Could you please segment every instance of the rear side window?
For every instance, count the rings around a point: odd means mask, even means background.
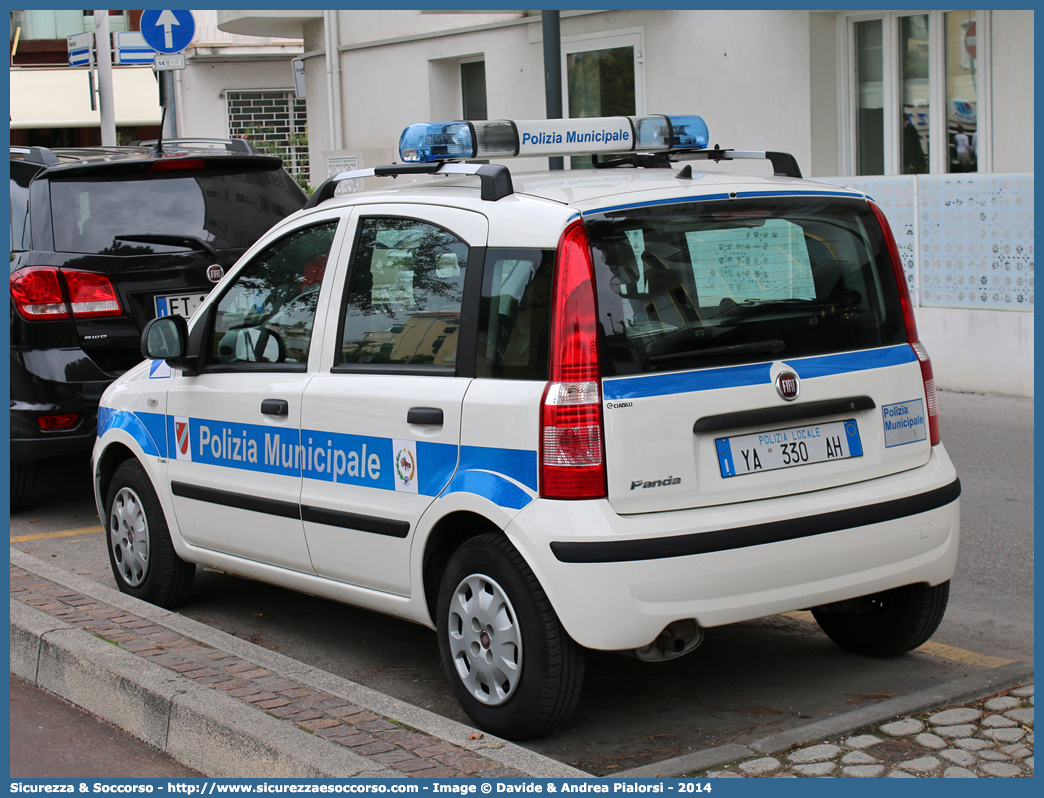
[[[599,311],[606,353],[602,369],[608,374],[632,374],[788,358],[870,348],[907,341],[893,270],[879,225],[864,200],[775,198],[721,202],[669,204],[587,217],[598,284]]]
[[[11,251],[25,250],[30,248],[29,211],[29,185],[33,176],[41,169],[21,162],[12,160],[10,164],[10,247]]]
[[[482,377],[536,380],[548,380],[548,369],[551,301],[555,254],[554,250],[517,250],[489,249],[486,256],[479,316],[476,375]]]
[[[190,236],[208,243],[217,249],[248,247],[277,222],[299,209],[305,201],[298,187],[283,169],[236,174],[215,174],[197,173],[184,177],[107,177],[51,181],[51,204],[56,251],[64,252],[139,255],[162,252],[183,251],[186,247],[115,240],[120,236],[151,234]]]

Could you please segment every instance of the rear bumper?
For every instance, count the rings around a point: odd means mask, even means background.
[[[96,435],[97,413],[100,397],[113,378],[98,369],[81,349],[18,351],[12,350],[10,376],[11,394],[9,419],[10,427],[11,459],[16,462],[26,462],[67,455],[90,455]],[[41,416],[76,414],[77,422],[68,429],[43,431],[37,421]]]
[[[46,436],[22,439],[11,438],[11,460],[15,462],[26,463],[49,458],[71,456],[80,456],[87,458],[91,453],[96,437],[92,416],[81,426],[89,428],[89,432],[80,431],[72,433],[52,433]]]
[[[533,502],[507,527],[508,534],[533,568],[567,631],[583,646],[599,649],[629,649],[647,645],[671,621],[693,618],[701,626],[712,627],[860,596],[911,583],[939,584],[952,576],[956,565],[960,520],[960,484],[943,447],[934,447],[929,463],[917,469],[855,485],[783,498],[677,512],[620,517],[604,502]]]

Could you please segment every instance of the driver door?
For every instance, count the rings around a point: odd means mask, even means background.
[[[339,249],[338,217],[289,232],[266,246],[245,265],[199,322],[207,324],[204,366],[196,377],[177,373],[168,390],[168,433],[176,444],[168,465],[174,509],[183,538],[193,546],[297,571],[314,574],[300,518],[301,472],[301,397],[309,378],[308,363],[313,341],[319,341],[329,290],[325,285],[329,262]]]

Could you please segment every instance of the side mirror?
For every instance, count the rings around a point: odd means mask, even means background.
[[[146,358],[156,360],[164,360],[173,368],[189,372],[194,371],[198,358],[189,354],[189,336],[187,318],[177,315],[171,315],[154,319],[147,324],[142,333],[141,354]]]
[[[151,359],[164,359],[184,356],[188,338],[187,323],[184,317],[176,315],[158,317],[149,322],[144,329],[142,337],[141,350],[143,357]]]

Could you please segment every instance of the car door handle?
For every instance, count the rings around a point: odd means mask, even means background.
[[[262,400],[261,407],[261,412],[264,415],[279,416],[287,416],[289,411],[288,402],[284,400],[272,399]]]
[[[407,421],[409,424],[441,426],[444,422],[443,409],[437,408],[415,407],[408,410]]]

